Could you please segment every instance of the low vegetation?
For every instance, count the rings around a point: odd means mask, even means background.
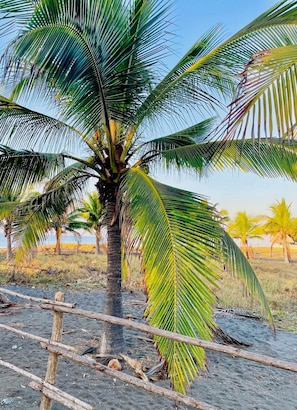
[[[107,263],[104,246],[100,255],[95,255],[95,245],[83,245],[77,246],[69,244],[63,244],[62,255],[54,255],[54,246],[40,246],[37,252],[20,265],[16,266],[11,262],[6,262],[6,253],[4,249],[0,250],[0,281],[2,285],[9,282],[51,289],[66,288],[71,290],[86,291],[105,288],[105,275]],[[275,247],[271,259],[270,248],[254,248],[255,257],[251,262],[264,290],[273,313],[276,327],[280,329],[297,333],[297,276],[296,272],[297,254],[297,247],[292,246],[292,264],[285,264],[282,260],[282,247]],[[218,288],[216,292],[218,297],[217,308],[230,309],[249,315],[261,316],[261,306],[248,294],[242,283],[232,277],[232,273],[224,271]],[[124,283],[124,290],[143,290],[143,285],[139,257],[133,256]]]

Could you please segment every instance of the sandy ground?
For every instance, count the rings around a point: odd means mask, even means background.
[[[192,385],[188,394],[198,400],[223,410],[297,410],[297,373],[265,366],[242,359],[234,358],[223,354],[207,352],[208,362],[208,372],[201,375]],[[64,359],[60,359],[57,386],[92,405],[94,409],[113,410],[125,410],[138,409],[161,410],[177,408],[171,400],[141,390],[97,373],[90,369],[76,365]],[[288,361],[297,362],[297,335],[277,330],[275,338],[267,325],[258,320],[242,318],[231,314],[217,314],[217,323],[230,335],[242,341],[252,343],[246,349]],[[41,349],[38,342],[25,339],[17,335],[0,330],[0,358],[43,378],[46,371],[47,353]],[[28,387],[29,380],[8,369],[0,367],[0,406],[9,410],[39,410],[40,395]],[[16,327],[24,331],[48,338],[51,332],[52,313],[40,309],[23,308],[19,309],[0,309],[0,319],[1,323]],[[100,335],[101,324],[94,320],[77,317],[73,315],[65,315],[63,343],[74,345],[79,353],[87,347],[97,345]],[[132,357],[136,357],[149,366],[159,363],[154,349],[146,336],[126,329],[127,353]],[[104,293],[66,292],[66,302],[77,302],[79,308],[103,312]],[[145,303],[142,294],[124,293],[124,313],[140,321]],[[7,286],[6,288],[32,296],[54,298],[54,292],[15,286]],[[51,409],[56,410],[65,409],[60,404],[54,403]],[[154,382],[169,388],[169,380]],[[8,296],[12,300],[22,304],[28,302]],[[182,410],[188,409],[184,406],[178,406]]]

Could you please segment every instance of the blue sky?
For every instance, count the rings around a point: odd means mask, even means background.
[[[239,211],[246,211],[251,215],[269,214],[269,208],[275,201],[284,198],[291,207],[292,214],[297,217],[297,184],[280,178],[272,179],[263,179],[251,174],[244,174],[237,171],[225,171],[212,174],[209,178],[200,181],[197,177],[185,176],[170,178],[166,177],[162,178],[163,182],[206,195],[212,204],[218,204],[218,209],[226,208],[232,218]],[[277,2],[273,0],[211,0],[207,1],[197,0],[176,0],[176,31],[178,35],[176,42],[177,53],[179,57],[204,33],[217,24],[221,24],[230,36]]]

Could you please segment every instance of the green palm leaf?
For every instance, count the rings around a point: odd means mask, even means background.
[[[226,129],[228,138],[242,138],[245,133],[250,138],[273,137],[294,139],[296,133],[297,111],[297,101],[296,86],[297,82],[296,69],[297,35],[292,40],[292,34],[288,40],[289,45],[272,49],[268,49],[253,55],[252,58],[241,75],[242,80],[239,86],[237,94],[231,107],[230,113],[226,119]],[[252,126],[253,123],[258,123],[257,127]],[[295,44],[289,44],[293,40]]]
[[[213,129],[215,122],[215,118],[209,118],[199,123],[187,128],[163,137],[153,139],[145,143],[143,147],[148,147],[154,152],[159,151],[163,151],[190,145],[201,142],[201,143],[205,142],[207,136]]]
[[[50,178],[65,166],[64,155],[47,153],[43,154],[25,150],[20,151],[14,150],[11,148],[1,145],[0,148],[0,183],[2,192],[6,190],[19,193],[23,188],[29,185],[40,181],[45,178]]]
[[[143,261],[145,269],[145,279],[148,295],[148,303],[146,311],[147,318],[152,326],[190,336],[210,339],[214,327],[212,307],[216,299],[212,289],[218,278],[217,263],[220,252],[216,244],[221,235],[221,230],[214,218],[215,212],[202,197],[158,183],[139,169],[131,169],[126,175],[123,183],[125,188],[125,198],[130,204],[130,215],[134,228],[131,234],[136,236],[135,241],[141,241]],[[160,353],[167,361],[172,383],[177,391],[184,391],[185,386],[193,379],[197,372],[196,361],[200,366],[204,366],[204,352],[199,348],[179,343],[163,338],[156,338]]]
[[[15,211],[16,217],[13,223],[13,229],[16,246],[18,247],[18,258],[22,257],[29,250],[45,239],[48,232],[53,226],[53,221],[58,217],[65,214],[68,209],[77,201],[81,198],[83,192],[86,186],[89,176],[84,174],[79,167],[83,168],[83,164],[75,164],[66,168],[59,174],[45,185],[45,191],[39,195],[20,204]],[[76,222],[70,223],[68,228],[74,230],[85,226]]]
[[[283,145],[281,141],[274,139],[269,143],[265,139],[255,142],[248,139],[244,143],[234,140],[222,142],[206,142],[198,144],[191,144],[170,149],[160,150],[159,154],[165,161],[167,167],[174,165],[178,170],[191,168],[196,171],[201,175],[207,175],[211,172],[226,169],[239,169],[244,172],[251,172],[263,177],[273,178],[282,177],[295,181],[297,177],[297,173],[296,160],[297,160],[296,149],[292,144]]]
[[[135,109],[135,102],[142,93],[148,93],[150,84],[150,74],[148,69],[163,49],[160,33],[165,29],[161,18],[168,13],[165,1],[149,1],[137,0],[133,9],[123,2],[116,0],[90,1],[87,8],[84,1],[73,2],[69,0],[57,2],[40,2],[40,6],[35,11],[30,23],[6,55],[8,60],[18,62],[21,55],[23,64],[17,71],[18,78],[13,67],[6,76],[15,82],[27,76],[30,81],[23,82],[27,92],[52,94],[55,90],[62,97],[65,115],[78,128],[83,127],[85,132],[89,132],[101,123],[108,124],[110,118],[129,121]],[[50,69],[51,82],[47,78]]]
[[[264,139],[256,142],[250,140],[243,143],[240,141],[230,141],[225,144],[215,143],[213,151],[215,152],[211,159],[209,168],[215,170],[228,168],[239,169],[245,172],[252,172],[262,177],[266,177],[273,178],[281,176],[294,181],[297,176],[296,157],[296,148],[289,145],[285,147],[282,143],[276,140],[272,140],[270,144]]]
[[[76,130],[62,121],[48,115],[43,114],[20,105],[0,95],[0,128],[2,144],[15,145],[15,148],[21,148],[25,146],[33,146],[36,151],[40,149],[43,151],[54,147],[59,151],[62,147],[71,151],[82,145],[83,139],[81,134]]]

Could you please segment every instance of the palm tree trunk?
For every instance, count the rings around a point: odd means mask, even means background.
[[[7,260],[9,260],[11,259],[13,255],[12,254],[12,248],[11,231],[11,225],[10,223],[6,223],[4,228],[6,240],[7,251],[6,256]]]
[[[99,225],[98,228],[97,226],[95,230],[96,246],[96,253],[97,255],[101,253],[100,244],[100,232],[101,230]]]
[[[114,192],[108,196],[107,205],[107,232],[108,236],[107,259],[107,283],[106,287],[105,314],[123,318],[122,303],[122,289],[121,266],[121,233],[119,219],[116,208],[116,200]],[[114,355],[124,351],[125,347],[123,327],[105,322],[102,336],[100,353],[104,355]]]
[[[245,241],[241,241],[242,246],[244,254],[245,255],[247,259],[249,259],[248,244],[247,240],[243,240]]]
[[[61,236],[62,232],[61,228],[57,227],[59,228],[56,228],[56,237],[55,254],[57,255],[61,255]]]
[[[284,262],[289,263],[291,262],[291,257],[290,252],[289,245],[286,238],[283,241],[283,250],[284,258]]]

